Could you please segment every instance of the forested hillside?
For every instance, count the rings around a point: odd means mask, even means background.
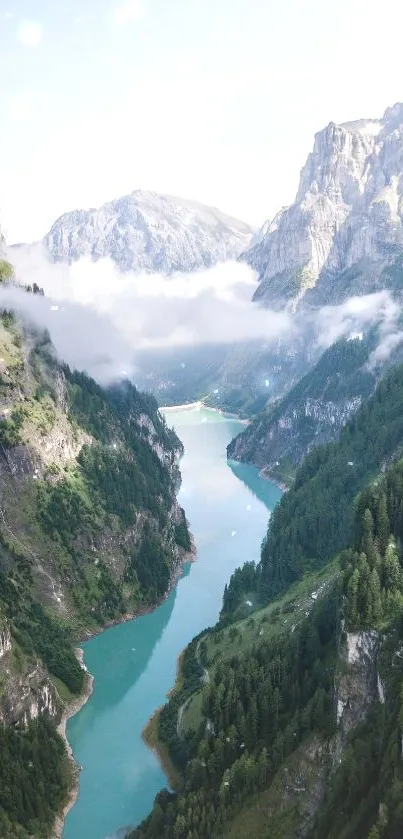
[[[352,502],[356,494],[376,476],[399,451],[403,444],[403,364],[391,370],[379,384],[375,392],[364,404],[341,432],[340,439],[336,442],[314,448],[297,471],[294,483],[274,511],[270,521],[267,536],[263,543],[260,563],[257,567],[255,581],[250,580],[251,571],[248,565],[244,572],[246,579],[243,583],[241,571],[234,575],[224,596],[224,613],[228,607],[231,611],[244,590],[256,589],[263,600],[274,596],[285,588],[305,571],[322,565],[349,542],[353,519]]]
[[[153,839],[159,837],[241,839],[246,836],[263,839],[398,839],[403,833],[403,779],[402,746],[403,716],[403,460],[398,459],[403,441],[403,366],[392,370],[342,433],[339,442],[317,449],[302,463],[293,488],[285,495],[273,515],[257,569],[251,562],[235,573],[225,593],[222,617],[217,626],[200,634],[185,651],[175,691],[158,719],[158,738],[167,748],[181,776],[177,793],[160,792],[150,817],[131,834],[131,839]]]
[[[336,439],[341,429],[375,388],[379,372],[368,365],[368,359],[376,344],[376,329],[367,335],[347,340],[339,340],[323,353],[316,365],[293,386],[283,398],[265,407],[241,433],[228,445],[228,457],[252,463],[264,469],[266,475],[290,484],[298,466],[313,447]]]
[[[270,785],[281,765],[313,731],[324,736],[331,734],[334,727],[332,689],[336,660],[339,599],[337,585],[326,599],[317,604],[309,619],[299,625],[291,635],[276,631],[262,639],[263,631],[256,635],[252,646],[242,650],[242,630],[233,627],[234,638],[232,655],[214,663],[209,681],[201,691],[198,713],[194,715],[195,726],[177,733],[178,704],[190,699],[193,691],[199,691],[201,680],[194,663],[195,649],[191,647],[183,668],[184,688],[180,694],[172,699],[160,718],[159,737],[168,743],[183,777],[180,794],[176,795],[163,792],[157,797],[151,817],[130,835],[130,839],[153,839],[159,837],[197,837],[201,839],[223,835],[229,824],[242,810],[246,803]],[[221,634],[219,628],[213,634],[212,643],[220,653]]]
[[[48,337],[21,323],[11,312],[3,311],[0,318],[0,718],[0,834],[3,839],[27,839],[51,836],[55,815],[65,804],[73,778],[63,741],[55,729],[66,706],[82,692],[86,677],[73,649],[74,640],[120,617],[156,603],[165,595],[190,544],[186,520],[175,498],[181,480],[177,460],[183,449],[175,433],[167,427],[154,399],[139,392],[128,382],[105,389],[87,376],[59,365]]]

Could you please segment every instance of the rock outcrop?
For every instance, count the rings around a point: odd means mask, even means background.
[[[403,252],[403,103],[387,109],[381,120],[359,120],[338,125],[332,122],[315,136],[314,148],[302,170],[295,202],[279,212],[271,222],[266,222],[243,257],[259,274],[260,284],[255,297],[271,304],[291,300],[296,306],[304,297],[311,302],[336,301],[353,292],[363,293],[385,283],[381,276],[383,268]],[[343,272],[350,271],[356,265],[353,284],[350,275],[343,279]]]
[[[314,367],[290,389],[288,393],[274,404],[269,405],[228,445],[228,455],[234,459],[253,463],[263,469],[268,476],[286,483],[292,478],[295,467],[300,464],[305,456],[313,447],[336,439],[342,427],[356,412],[375,387],[377,376],[368,366],[368,359],[372,345],[371,341],[358,338],[337,342],[324,353]]]

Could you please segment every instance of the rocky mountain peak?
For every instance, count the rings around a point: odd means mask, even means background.
[[[272,222],[266,223],[243,258],[259,272],[260,285],[255,296],[272,302],[289,298],[297,303],[309,293],[312,302],[324,286],[328,297],[329,277],[334,291],[334,277],[365,259],[377,263],[378,268],[403,248],[403,104],[398,103],[386,110],[382,119],[360,120],[338,124],[332,122],[315,135],[314,146],[302,170],[295,202],[276,215]]]
[[[386,109],[382,119],[382,123],[389,128],[390,131],[403,126],[403,103],[395,103],[394,105],[389,107]]]
[[[249,244],[253,231],[247,224],[228,216],[216,209],[193,201],[141,190],[135,190],[129,194],[106,203],[99,208],[84,210],[76,210],[64,214],[56,221],[44,239],[44,245],[54,261],[71,262],[88,255],[94,260],[110,257],[121,271],[172,273],[176,271],[192,271],[207,268],[218,262],[236,258]]]

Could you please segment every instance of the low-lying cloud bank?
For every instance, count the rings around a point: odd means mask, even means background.
[[[49,263],[44,252],[26,251],[13,253],[18,281],[24,283],[36,281],[44,289],[46,297],[55,301],[78,304],[109,319],[135,350],[163,347],[185,346],[203,343],[217,343],[275,337],[289,332],[291,323],[287,313],[276,313],[254,306],[250,303],[257,278],[248,266],[235,262],[227,262],[205,271],[188,274],[177,274],[168,278],[160,274],[120,274],[112,260],[105,259],[94,262],[85,257],[70,266]]]
[[[263,308],[250,301],[258,278],[246,264],[230,262],[190,275],[178,274],[173,276],[120,274],[111,260],[92,261],[86,258],[70,265],[50,263],[43,248],[33,246],[10,251],[10,255],[20,284],[36,283],[45,290],[45,297],[29,294],[15,287],[1,289],[0,304],[19,310],[41,327],[49,330],[58,355],[72,366],[85,369],[100,380],[105,381],[126,375],[135,376],[137,354],[146,349],[178,348],[209,344],[227,344],[261,341],[266,346],[290,343],[308,329],[320,349],[324,349],[336,340],[365,330],[375,323],[379,324],[380,342],[372,357],[372,364],[384,361],[403,339],[398,323],[400,308],[387,291],[351,298],[338,306],[326,306],[319,310],[295,314],[286,309],[281,312]]]

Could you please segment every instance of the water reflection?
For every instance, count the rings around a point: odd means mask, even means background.
[[[271,509],[273,508],[279,499],[281,492],[276,486],[269,481],[260,477],[256,468],[246,464],[237,462],[232,460],[228,460],[228,465],[231,471],[253,494],[258,499]]]
[[[74,737],[79,731],[79,726],[84,729],[91,724],[91,718],[105,711],[109,705],[115,705],[123,700],[126,693],[134,687],[152,656],[157,644],[161,639],[172,614],[177,594],[176,586],[166,601],[155,612],[152,620],[150,615],[145,615],[124,625],[113,627],[106,631],[102,640],[102,670],[97,673],[96,689],[90,702],[84,707],[83,711],[70,721],[70,729]],[[86,665],[91,673],[94,665],[98,670],[98,653],[91,639],[83,645]],[[190,572],[186,567],[184,575]]]

